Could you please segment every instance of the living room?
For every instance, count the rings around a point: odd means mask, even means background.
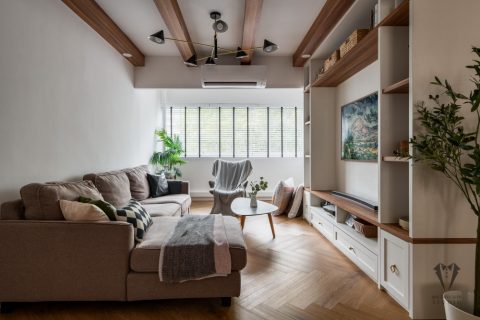
[[[480,312],[480,271],[478,237],[480,151],[478,137],[480,82],[478,0],[223,0],[0,0],[0,150],[0,319],[94,319],[98,318],[185,319],[478,319]]]

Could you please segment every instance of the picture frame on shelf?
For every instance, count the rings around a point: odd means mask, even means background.
[[[341,107],[341,160],[371,161],[378,161],[378,91]]]

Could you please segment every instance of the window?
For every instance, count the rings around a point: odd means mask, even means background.
[[[295,107],[284,107],[213,105],[205,106],[173,106],[168,108],[166,114],[166,127],[169,134],[179,135],[185,149],[185,157],[299,157],[303,156],[303,109]]]

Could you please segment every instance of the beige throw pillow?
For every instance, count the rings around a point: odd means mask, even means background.
[[[299,216],[302,212],[301,207],[303,199],[304,184],[301,184],[297,186],[293,195],[291,207],[289,212],[288,213],[288,218],[294,218]]]
[[[276,185],[272,201],[273,204],[278,207],[278,210],[273,213],[273,215],[280,215],[286,212],[294,191],[294,185],[293,178],[290,178],[284,181],[281,181]]]
[[[87,203],[83,203],[75,201],[63,200],[59,200],[61,210],[65,220],[70,221],[110,221],[106,214],[98,207],[96,205]]]

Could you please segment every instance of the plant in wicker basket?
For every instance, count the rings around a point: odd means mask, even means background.
[[[433,108],[427,108],[424,103],[417,104],[417,110],[419,115],[418,119],[423,130],[421,134],[412,138],[410,142],[414,151],[413,159],[427,164],[431,168],[442,173],[452,181],[461,191],[479,222],[477,229],[477,240],[475,262],[474,315],[480,316],[480,246],[478,242],[480,238],[480,150],[479,139],[480,117],[480,60],[475,60],[474,64],[466,67],[473,70],[474,74],[471,80],[474,85],[473,90],[467,94],[463,94],[454,90],[448,80],[441,81],[437,76],[432,84],[441,87],[443,91],[441,95],[430,95],[429,100],[433,102]],[[469,132],[464,126],[464,118],[460,113],[466,107],[470,108],[471,115],[477,120],[474,129]],[[480,58],[480,48],[473,47],[473,52]]]

